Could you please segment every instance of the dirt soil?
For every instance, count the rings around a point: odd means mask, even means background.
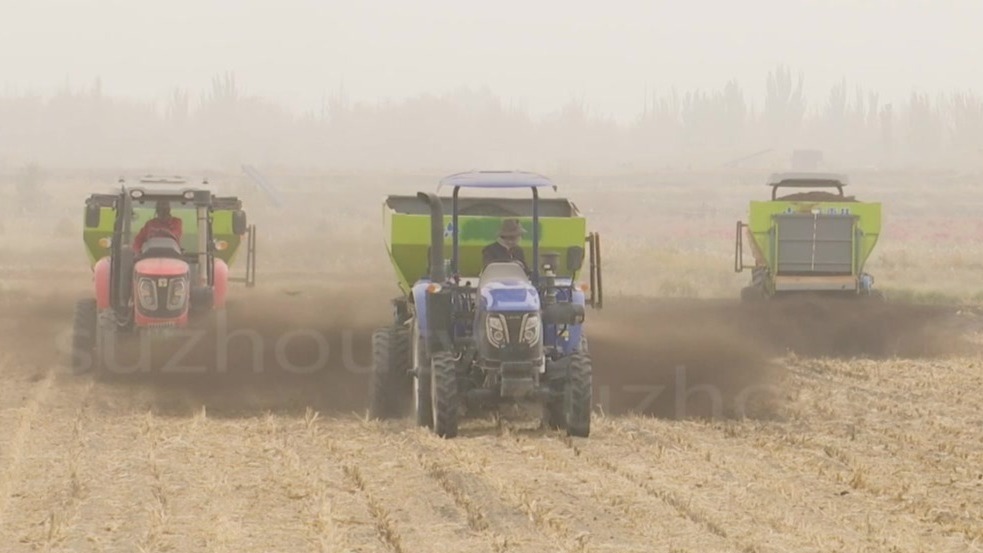
[[[975,341],[976,316],[942,308],[808,301],[749,306],[727,301],[612,299],[604,310],[590,314],[590,348],[595,362],[595,400],[599,407],[590,439],[573,439],[538,428],[536,417],[509,412],[468,422],[456,440],[441,440],[405,420],[380,423],[364,420],[370,329],[387,321],[385,301],[367,311],[362,306],[392,291],[338,284],[317,289],[264,283],[263,290],[237,291],[226,326],[212,328],[177,362],[175,350],[154,352],[156,363],[171,362],[165,374],[131,374],[100,378],[70,375],[64,365],[73,294],[25,291],[0,295],[4,344],[0,359],[0,536],[4,551],[211,551],[221,552],[386,551],[780,552],[795,551],[979,551],[983,542],[983,422],[978,405],[983,373]]]

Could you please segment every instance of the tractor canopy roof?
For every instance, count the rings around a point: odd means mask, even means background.
[[[835,188],[840,197],[845,197],[842,188],[848,184],[848,179],[846,175],[831,173],[805,172],[772,173],[767,183],[772,189],[772,200],[777,200],[777,189],[782,188]],[[787,200],[816,200],[825,199],[825,195],[831,195],[831,193],[823,191],[824,192],[814,192],[782,197]]]
[[[833,173],[803,172],[772,173],[766,184],[771,187],[797,187],[801,188],[818,187],[834,187],[839,188],[847,185],[849,180],[846,175]]]
[[[157,176],[148,174],[140,177],[139,182],[142,184],[187,184],[188,180],[184,177],[175,175],[176,176]],[[202,183],[207,185],[207,180]]]
[[[450,175],[442,179],[438,186],[438,191],[445,186],[455,188],[512,189],[519,188],[537,188],[548,187],[556,191],[557,187],[549,178],[535,173],[520,171],[473,171]]]
[[[120,208],[115,202],[123,195],[127,195],[136,206],[151,204],[161,200],[172,202],[174,207],[180,206],[193,207],[210,207],[216,210],[232,210],[241,209],[243,203],[236,197],[217,197],[212,190],[204,187],[209,185],[207,180],[203,181],[201,186],[189,186],[186,180],[177,177],[163,178],[142,177],[137,186],[129,186],[125,184],[124,180],[120,178],[118,191],[110,194],[101,194],[97,193],[90,196],[89,203],[93,203],[102,207],[109,207]]]
[[[229,264],[233,263],[240,246],[244,242],[241,229],[237,230],[237,222],[245,226],[245,215],[242,211],[242,201],[234,196],[216,196],[213,191],[202,186],[190,186],[185,180],[176,178],[160,179],[142,178],[137,186],[128,186],[121,180],[113,193],[93,193],[85,201],[85,223],[83,229],[83,237],[91,265],[110,252],[113,237],[123,232],[123,240],[130,240],[154,215],[156,201],[163,200],[170,202],[173,216],[182,220],[183,231],[181,246],[187,252],[197,252],[199,248],[199,234],[207,232],[216,245],[215,256]],[[128,235],[115,224],[120,216],[128,220],[130,229]],[[200,228],[199,211],[203,209],[208,213],[207,228]]]
[[[169,189],[161,188],[130,187],[123,189],[123,193],[128,194],[130,198],[136,202],[143,204],[153,203],[162,200],[173,202],[179,204],[198,206],[210,206],[220,209],[233,209],[240,206],[241,202],[234,198],[219,198],[213,195],[211,190],[196,188]]]

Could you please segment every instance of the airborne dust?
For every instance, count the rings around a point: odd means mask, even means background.
[[[595,404],[607,414],[639,413],[665,417],[774,417],[780,409],[783,373],[782,355],[839,357],[902,358],[932,357],[969,351],[952,308],[823,299],[778,300],[765,304],[744,304],[734,300],[624,298],[610,300],[604,309],[590,314],[589,347],[594,363]],[[118,372],[100,377],[105,385],[142,390],[148,400],[134,409],[152,408],[161,413],[185,416],[205,406],[213,416],[246,416],[265,412],[302,413],[308,408],[338,414],[364,411],[371,358],[371,330],[388,322],[386,310],[374,305],[367,311],[365,298],[384,297],[392,291],[362,285],[354,289],[324,289],[298,293],[269,289],[247,291],[230,300],[227,314],[195,330],[148,346],[123,344],[117,354]],[[15,346],[14,353],[36,367],[66,361],[72,298],[54,292],[3,297],[6,319]]]

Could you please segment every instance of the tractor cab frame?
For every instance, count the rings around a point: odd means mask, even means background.
[[[586,306],[601,308],[602,301],[599,234],[586,234],[586,221],[569,199],[541,199],[542,188],[558,189],[547,176],[517,171],[478,171],[451,175],[441,180],[436,192],[420,192],[415,196],[389,196],[384,204],[391,256],[406,295],[394,300],[394,326],[377,330],[370,416],[383,419],[398,413],[405,374],[412,379],[412,401],[417,423],[446,438],[457,435],[459,410],[469,412],[506,403],[538,403],[543,406],[544,424],[552,428],[564,428],[571,436],[588,436],[591,416],[591,362],[583,329]],[[517,219],[530,236],[531,256],[526,267],[515,261],[484,265],[482,249],[494,242],[503,219]],[[498,197],[461,198],[462,189],[531,191],[532,201]],[[590,288],[578,278],[585,263],[585,241],[590,248]],[[451,188],[450,198],[437,195],[444,188]]]
[[[77,302],[74,325],[73,354],[78,369],[79,359],[101,357],[102,337],[145,330],[161,330],[186,326],[194,315],[223,309],[229,282],[244,282],[248,288],[255,285],[255,226],[248,224],[240,199],[229,196],[219,196],[204,186],[189,186],[186,181],[174,178],[162,179],[147,177],[130,187],[121,178],[116,193],[93,193],[85,200],[83,237],[93,273],[94,296]],[[165,202],[171,207],[171,216],[181,220],[181,236],[165,234],[147,239],[143,252],[134,252],[133,243],[139,229],[155,216],[155,204]],[[244,242],[247,252],[245,277],[234,278],[229,275],[229,265]]]

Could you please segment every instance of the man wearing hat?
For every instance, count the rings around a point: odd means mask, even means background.
[[[525,232],[521,225],[517,219],[505,219],[502,223],[497,241],[487,246],[483,250],[483,266],[487,267],[488,264],[496,262],[504,262],[519,261],[527,271],[524,252],[518,244],[521,237]]]

